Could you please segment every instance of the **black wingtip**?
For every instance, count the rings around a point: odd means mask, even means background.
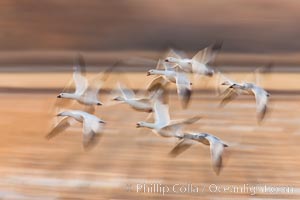
[[[212,49],[213,51],[217,51],[222,49],[223,44],[223,40],[218,40],[213,44]]]
[[[185,110],[187,108],[190,102],[191,97],[192,93],[192,91],[190,90],[185,90],[183,95],[182,93],[182,99],[181,97],[182,102],[182,106]]]
[[[79,66],[81,68],[79,68],[81,72],[81,73],[85,74],[86,72],[86,63],[84,57],[81,52],[77,52],[79,53],[76,55],[74,64],[75,66]]]

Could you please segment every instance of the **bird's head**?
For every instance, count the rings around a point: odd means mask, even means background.
[[[64,95],[64,93],[60,93],[57,97],[58,98],[64,98],[65,93]]]
[[[147,76],[154,75],[155,74],[155,70],[153,69],[152,69],[147,72]]]
[[[164,61],[167,62],[172,63],[176,63],[177,61],[177,59],[173,57],[167,57],[167,59],[166,57]]]
[[[143,127],[145,123],[143,122],[137,122],[136,124],[136,128],[138,128]]]
[[[233,84],[228,81],[224,81],[226,82],[221,83],[221,85],[225,85],[229,86]]]
[[[237,84],[231,84],[229,88],[236,88],[237,86]]]
[[[123,97],[119,96],[116,97],[112,99],[115,101],[123,101],[125,99]]]

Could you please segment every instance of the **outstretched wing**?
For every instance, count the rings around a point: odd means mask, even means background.
[[[214,60],[216,56],[218,51],[221,49],[222,45],[222,43],[220,42],[218,42],[205,48],[199,51],[192,59],[193,60],[203,64],[206,64]]]
[[[182,59],[182,55],[181,57],[180,52],[178,52],[173,49],[169,49],[169,50],[166,55],[165,58],[170,57],[177,58],[178,59]]]
[[[149,94],[148,99],[152,100],[153,101],[159,101],[163,103],[164,104],[168,104],[169,92],[167,88],[167,84],[163,85],[162,83],[158,82],[155,84],[148,90]]]
[[[206,136],[206,138],[209,141],[210,145],[210,150],[211,156],[212,166],[217,175],[219,175],[220,171],[222,167],[222,156],[224,149],[224,144],[219,140],[215,137],[211,135]]]
[[[94,80],[91,80],[89,85],[87,89],[85,91],[83,95],[83,98],[87,100],[90,99],[97,101],[98,101],[98,95],[101,88],[103,84],[102,80],[96,79],[92,79]]]
[[[97,120],[87,117],[84,118],[83,127],[83,146],[85,150],[88,150],[95,146],[98,143],[101,136],[101,132],[103,127],[101,123],[100,124]]]
[[[223,85],[227,87],[227,88],[232,85],[234,84],[238,84],[236,82],[230,79],[220,72],[218,72],[217,75],[216,82],[217,94],[220,95],[221,95],[222,92],[221,87]],[[224,95],[224,92],[223,93]]]
[[[63,118],[60,122],[56,124],[52,130],[45,136],[46,139],[50,139],[54,137],[60,133],[62,132],[73,124],[74,124],[75,120],[74,119],[69,117],[64,117],[66,118]]]
[[[73,68],[74,72],[73,73],[73,77],[76,89],[75,88],[75,93],[79,95],[81,95],[84,93],[88,86],[88,81],[85,77],[86,69],[85,62],[83,57],[80,53],[77,57],[76,61]]]
[[[202,118],[199,116],[194,116],[194,117],[186,119],[180,120],[176,120],[172,121],[166,126],[165,126],[159,130],[162,132],[167,133],[169,133],[167,134],[173,136],[178,137],[182,137],[183,135],[182,129],[184,125],[189,124],[191,124],[197,122],[197,121]]]
[[[181,100],[183,108],[186,108],[188,106],[191,96],[192,92],[191,87],[191,83],[187,76],[183,73],[177,72],[176,80],[177,92],[180,100]]]
[[[155,78],[148,84],[147,89],[149,92],[150,92],[154,90],[158,87],[163,86],[167,86],[165,85],[169,82],[167,81],[162,77],[164,76],[158,76]]]
[[[119,91],[125,99],[134,99],[135,97],[135,93],[131,90],[127,88],[122,84],[118,82],[118,89]]]
[[[90,99],[94,101],[99,101],[98,99],[98,95],[100,90],[103,86],[116,66],[118,65],[119,61],[118,61],[112,65],[113,66],[108,67],[105,71],[100,73],[96,75],[91,79],[90,78],[89,84],[85,91],[84,92],[83,97],[86,99]]]
[[[227,88],[223,93],[223,95],[222,93],[223,97],[220,103],[220,107],[226,106],[225,105],[239,96],[239,95],[235,89],[231,88]]]
[[[169,156],[174,157],[175,157],[182,153],[191,147],[195,142],[189,139],[183,139],[181,140],[180,140],[178,144],[169,152]]]
[[[154,111],[155,123],[158,124],[160,125],[158,126],[165,126],[169,124],[170,123],[169,108],[167,104],[163,104],[159,101],[156,101],[154,104]]]
[[[254,93],[256,101],[257,112],[258,116],[258,120],[260,121],[264,118],[267,111],[267,107],[268,99],[269,94],[263,89],[257,86],[255,86],[254,88],[253,86],[252,92]]]
[[[266,65],[262,67],[260,67],[256,69],[255,70],[254,72],[255,84],[259,86],[260,84],[261,86],[261,75],[267,73],[271,72],[273,68],[274,64],[271,62]]]

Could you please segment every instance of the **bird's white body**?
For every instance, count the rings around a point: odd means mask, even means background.
[[[222,99],[221,105],[225,105],[225,104],[238,96],[242,94],[253,95],[255,96],[256,104],[256,108],[259,122],[263,119],[265,115],[267,110],[268,98],[271,95],[261,87],[253,83],[241,82],[243,83],[238,83],[226,78],[227,80],[221,84],[228,86],[228,87],[223,94],[224,94],[223,101]]]
[[[183,135],[182,130],[183,125],[186,124],[190,124],[195,122],[199,120],[200,118],[196,116],[192,118],[184,120],[170,120],[169,111],[169,110],[168,106],[158,101],[157,100],[154,104],[154,109],[153,107],[155,121],[154,123],[144,122],[139,122],[137,123],[137,127],[144,127],[152,129],[153,132],[160,136],[167,137],[180,137]]]
[[[86,77],[82,74],[83,68],[86,66],[82,66],[79,64],[74,66],[73,78],[75,85],[75,92],[73,93],[60,93],[57,98],[64,98],[77,100],[80,103],[86,105],[102,105],[102,104],[98,99],[98,93],[102,84],[103,83],[98,80],[94,80],[89,83],[89,82]],[[82,57],[79,58],[83,59]]]
[[[49,139],[55,136],[66,129],[68,127],[73,125],[73,119],[83,124],[83,145],[85,148],[87,147],[96,140],[98,134],[99,135],[100,134],[103,128],[104,121],[100,119],[96,116],[83,111],[77,110],[70,110],[59,113],[57,116],[61,116],[64,117],[53,129],[47,136]]]
[[[149,112],[153,111],[152,110],[152,105],[151,98],[146,97],[142,98],[137,98],[134,92],[134,91],[131,90],[118,83],[118,89],[121,94],[122,95],[115,98],[113,99],[115,100],[124,102],[131,106],[132,108],[138,111]]]
[[[100,122],[100,123],[104,121],[100,119],[96,116],[80,110],[68,110],[70,111],[65,111],[58,114],[58,116],[66,116],[71,117],[82,123],[85,122],[87,122],[91,124],[95,122]]]
[[[225,147],[228,147],[228,145],[216,136],[206,133],[200,133],[193,132],[189,133],[185,133],[182,137],[179,137],[181,140],[172,150],[169,155],[176,156],[184,151],[194,144],[193,143],[192,141],[196,141],[210,146],[210,152],[211,156],[212,166],[217,175],[220,171],[222,166],[222,155]]]
[[[208,65],[203,63],[196,61],[198,60],[188,59],[179,59],[177,58],[169,57],[165,60],[172,60],[167,62],[169,62],[175,64],[176,64],[184,71],[190,73],[198,74],[203,75],[212,76],[214,72],[213,71]]]
[[[201,50],[194,55],[191,59],[189,58],[184,58],[182,57],[173,50],[170,50],[167,57],[166,57],[164,61],[169,63],[178,65],[183,71],[200,75],[211,76],[213,76],[214,72],[212,68],[208,66],[208,63],[212,61],[215,58],[216,54],[216,47],[214,46],[210,46],[206,48]],[[219,50],[220,46],[218,46]]]
[[[179,98],[181,101],[184,108],[186,108],[189,102],[191,95],[192,91],[191,90],[191,83],[189,79],[184,72],[181,72],[173,68],[169,67],[166,66],[165,63],[162,63],[164,69],[152,69],[148,71],[148,75],[158,75],[158,77],[152,80],[153,81],[149,84],[148,88],[157,83],[155,82],[160,82],[163,86],[167,83],[171,82],[176,84],[177,91]],[[157,66],[161,66],[161,62],[159,61]]]
[[[150,75],[161,75],[165,80],[169,82],[176,83],[176,80],[179,75],[179,73],[175,71],[171,70],[160,70],[154,69],[149,71],[150,73]]]
[[[71,99],[76,100],[80,103],[86,105],[102,105],[102,104],[98,99],[92,98],[90,98],[82,94],[72,93],[61,93],[61,98]]]

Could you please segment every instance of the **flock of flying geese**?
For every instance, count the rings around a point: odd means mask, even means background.
[[[158,135],[164,137],[174,137],[179,139],[178,143],[171,151],[169,155],[175,157],[187,149],[196,142],[199,142],[210,146],[210,151],[213,169],[218,176],[222,167],[222,156],[224,149],[229,146],[220,139],[212,134],[199,132],[187,132],[183,130],[184,125],[191,124],[196,122],[201,118],[197,115],[187,119],[175,120],[170,119],[167,97],[169,84],[176,84],[178,97],[184,109],[188,107],[192,93],[192,84],[189,78],[188,74],[192,74],[196,77],[203,76],[211,77],[218,74],[224,81],[218,83],[227,88],[219,95],[223,98],[219,106],[223,106],[241,94],[254,95],[256,102],[256,109],[258,121],[262,120],[266,113],[269,93],[255,83],[244,82],[240,83],[231,80],[220,73],[217,74],[208,64],[213,61],[221,47],[221,43],[217,43],[199,51],[195,56],[190,59],[176,51],[170,50],[168,54],[165,58],[159,60],[156,68],[148,71],[146,75],[154,75],[155,77],[147,87],[147,94],[142,97],[137,97],[135,93],[118,82],[117,90],[120,95],[112,99],[114,100],[125,103],[135,110],[145,112],[152,112],[154,115],[154,122],[141,121],[136,124],[137,128],[142,127],[148,128]],[[95,106],[104,105],[98,98],[99,90],[112,70],[111,68],[101,74],[101,78],[97,77],[88,80],[85,75],[85,63],[83,58],[80,54],[74,66],[73,76],[73,80],[75,84],[75,91],[72,93],[63,92],[58,95],[59,101],[65,101],[62,99],[70,99],[86,106],[83,110],[66,110],[57,114],[61,119],[45,137],[49,139],[55,136],[74,124],[78,121],[83,124],[83,148],[88,149],[97,143],[106,122],[94,115]]]

